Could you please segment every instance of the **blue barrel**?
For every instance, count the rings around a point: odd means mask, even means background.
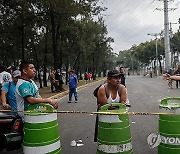
[[[107,154],[111,153],[116,154],[132,154],[133,152],[132,146],[130,129],[129,118],[127,114],[126,115],[127,110],[125,105],[118,103],[111,103],[113,104],[108,104],[103,106],[100,108],[100,112],[105,112],[110,113],[114,112],[117,113],[124,113],[121,115],[103,115],[99,114],[98,131],[98,145],[97,154]],[[112,111],[112,108],[116,108],[114,109]]]
[[[53,107],[51,105],[47,104],[36,104],[34,105],[30,105],[28,111],[31,111],[25,113],[24,133],[23,146],[23,152],[26,154],[43,154],[47,153],[56,154],[62,154],[61,149],[60,138],[58,130],[57,113],[50,113],[53,111]],[[42,112],[37,112],[37,111],[41,111]]]
[[[160,110],[160,112],[167,113],[172,113],[175,115],[159,115],[159,126],[160,140],[160,144],[158,147],[158,153],[161,154],[180,154],[180,98],[178,97],[169,97],[162,100],[159,106]]]

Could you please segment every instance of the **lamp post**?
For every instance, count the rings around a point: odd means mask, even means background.
[[[130,57],[131,61],[131,65],[133,76],[134,74],[134,67],[133,54],[133,49],[130,49],[131,52]]]
[[[146,35],[155,36],[156,48],[156,75],[159,76],[158,63],[158,54],[157,41],[157,36],[161,34],[158,33],[154,33],[156,34],[148,34]]]

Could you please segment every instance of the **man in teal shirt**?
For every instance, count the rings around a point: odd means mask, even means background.
[[[17,107],[18,111],[23,111],[28,109],[28,105],[31,104],[44,103],[48,103],[54,107],[55,108],[59,107],[58,106],[58,104],[57,100],[53,99],[45,98],[41,98],[41,96],[39,94],[38,88],[32,79],[34,78],[36,74],[36,70],[34,66],[31,62],[29,62],[25,61],[21,63],[20,68],[21,73],[21,77],[18,81],[16,87],[16,99],[18,103],[17,102]],[[23,118],[24,118],[24,113],[22,112],[17,113]]]

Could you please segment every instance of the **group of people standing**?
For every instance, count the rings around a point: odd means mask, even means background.
[[[88,81],[91,82],[92,80],[92,73],[88,72],[90,73],[86,72],[85,71],[84,78],[86,85]]]
[[[7,72],[4,66],[0,66],[0,79],[1,95],[1,102],[3,107],[6,108],[11,108],[13,110],[17,110],[17,106],[15,93],[16,89],[16,84],[18,80],[21,75],[21,72],[18,70],[11,71]]]
[[[22,111],[17,113],[24,119],[24,115],[23,111],[27,110],[29,105],[31,104],[42,103],[48,103],[54,107],[54,108],[58,108],[58,103],[56,99],[43,98],[39,95],[39,91],[37,86],[33,80],[36,74],[36,70],[34,66],[31,62],[25,61],[24,61],[20,64],[19,68],[21,69],[17,70],[13,70],[12,74],[6,72],[4,65],[0,67],[0,74],[1,94],[1,102],[4,108],[9,108],[13,110]]]
[[[51,90],[52,93],[64,91],[64,88],[62,86],[64,82],[63,83],[62,73],[61,75],[60,70],[52,70],[52,72],[50,74]],[[69,82],[69,98],[68,103],[71,103],[72,101],[72,95],[74,94],[75,99],[75,103],[79,102],[78,101],[78,97],[77,90],[78,80],[77,76],[74,71],[73,69],[72,69],[68,71],[69,77],[68,84]]]
[[[64,82],[63,81],[62,73],[61,73],[59,69],[55,70],[52,70],[50,74],[50,78],[49,76],[51,85],[51,91],[52,93],[59,92],[63,91],[64,90],[62,86]]]

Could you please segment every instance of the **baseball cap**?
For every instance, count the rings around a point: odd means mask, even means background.
[[[21,76],[21,72],[19,70],[15,70],[12,74],[12,77],[16,77]]]
[[[74,70],[72,69],[70,70],[68,71],[70,72],[74,72]]]
[[[111,70],[109,71],[107,76],[110,77],[115,77],[120,76],[120,72],[117,70]]]

